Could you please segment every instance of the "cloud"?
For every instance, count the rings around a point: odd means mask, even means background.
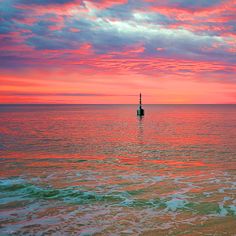
[[[3,91],[5,92],[1,92],[1,95],[7,96],[22,97],[107,97],[125,96],[130,97],[134,96],[136,97],[138,95],[130,95],[108,94],[90,93],[64,93],[66,92],[57,93],[53,92],[51,93],[39,92],[41,93],[35,92],[21,92]]]
[[[145,2],[147,2],[150,4],[147,4],[152,6],[159,7],[165,7],[178,9],[182,9],[182,10],[191,12],[195,11],[199,11],[211,8],[220,6],[222,2],[225,2],[222,0],[210,0],[212,1],[204,0],[197,0],[199,1],[191,0],[167,0],[161,1],[149,0]]]
[[[29,0],[31,1],[25,0],[21,0],[17,3],[23,4],[30,5],[28,4],[33,5],[33,4],[36,5],[53,5],[57,4],[55,5],[65,4],[79,2],[76,0]]]
[[[161,1],[147,0],[98,0],[94,1],[88,0],[34,0],[30,1],[22,0],[0,0],[0,51],[0,72],[13,69],[17,71],[36,69],[56,70],[59,68],[64,71],[68,70],[83,76],[88,80],[90,74],[99,76],[103,75],[111,80],[114,74],[121,76],[129,75],[130,80],[133,75],[163,78],[170,74],[170,77],[181,80],[187,77],[193,80],[203,77],[205,81],[229,82],[234,84],[236,57],[236,19],[235,15],[236,7],[236,0],[214,0],[210,1],[202,0],[197,1],[187,0],[165,0]],[[107,78],[106,83],[110,83]]]

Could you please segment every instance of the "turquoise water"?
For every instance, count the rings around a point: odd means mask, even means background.
[[[231,235],[235,235],[236,205],[236,105],[145,105],[145,118],[139,119],[136,115],[136,105],[54,105],[8,106],[0,106],[0,162],[1,166],[0,179],[0,235]]]

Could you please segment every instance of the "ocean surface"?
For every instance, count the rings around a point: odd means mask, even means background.
[[[145,116],[141,119],[136,116],[136,105],[29,105],[25,106],[13,105],[0,105],[0,235],[158,235],[183,235],[187,236],[202,235],[236,235],[236,105],[144,105]]]

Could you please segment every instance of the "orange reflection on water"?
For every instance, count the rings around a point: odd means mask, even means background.
[[[4,201],[10,201],[5,205],[14,212],[21,208],[16,204],[22,204],[24,213],[15,217],[4,212],[4,222],[15,222],[20,225],[18,234],[22,233],[23,224],[29,223],[29,228],[38,223],[39,233],[42,227],[40,220],[47,218],[52,223],[52,227],[57,227],[53,223],[55,218],[47,214],[47,210],[55,209],[60,226],[67,227],[71,222],[82,227],[76,220],[83,222],[83,227],[87,229],[92,225],[111,225],[115,228],[119,227],[116,216],[122,221],[141,230],[146,224],[151,229],[157,227],[157,223],[162,221],[166,224],[182,224],[180,219],[191,220],[190,225],[199,223],[199,219],[204,223],[209,217],[222,216],[226,212],[232,216],[233,211],[230,207],[233,203],[236,164],[235,131],[236,111],[235,107],[219,106],[145,106],[145,115],[142,119],[136,118],[136,106],[84,106],[29,106],[5,108],[0,113],[0,119],[1,149],[0,154],[1,170],[0,174],[2,187],[9,198],[4,195]],[[32,216],[32,209],[30,204],[36,202],[40,206],[35,210],[37,214]],[[23,215],[35,222],[22,219]],[[10,196],[13,190],[16,201]],[[29,202],[20,202],[27,197]],[[103,224],[99,219],[108,220]],[[135,215],[136,221],[130,221]],[[226,205],[224,210],[221,205]],[[90,219],[88,225],[88,214]]]

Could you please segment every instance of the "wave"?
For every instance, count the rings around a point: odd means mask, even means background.
[[[73,186],[64,188],[42,187],[26,181],[20,178],[12,178],[10,179],[0,180],[0,204],[1,208],[8,207],[10,203],[15,202],[25,201],[25,204],[30,203],[34,200],[39,200],[48,201],[52,200],[57,201],[62,201],[66,204],[109,204],[109,206],[140,208],[156,208],[165,211],[191,211],[191,212],[203,215],[215,214],[220,216],[225,215],[236,215],[236,211],[235,206],[231,205],[226,206],[222,206],[222,203],[212,202],[196,202],[187,200],[188,196],[175,196],[175,195],[166,197],[150,199],[144,199],[138,196],[143,192],[143,190],[129,191],[111,191],[106,193],[83,189],[79,186]],[[12,205],[16,208],[15,204]]]

